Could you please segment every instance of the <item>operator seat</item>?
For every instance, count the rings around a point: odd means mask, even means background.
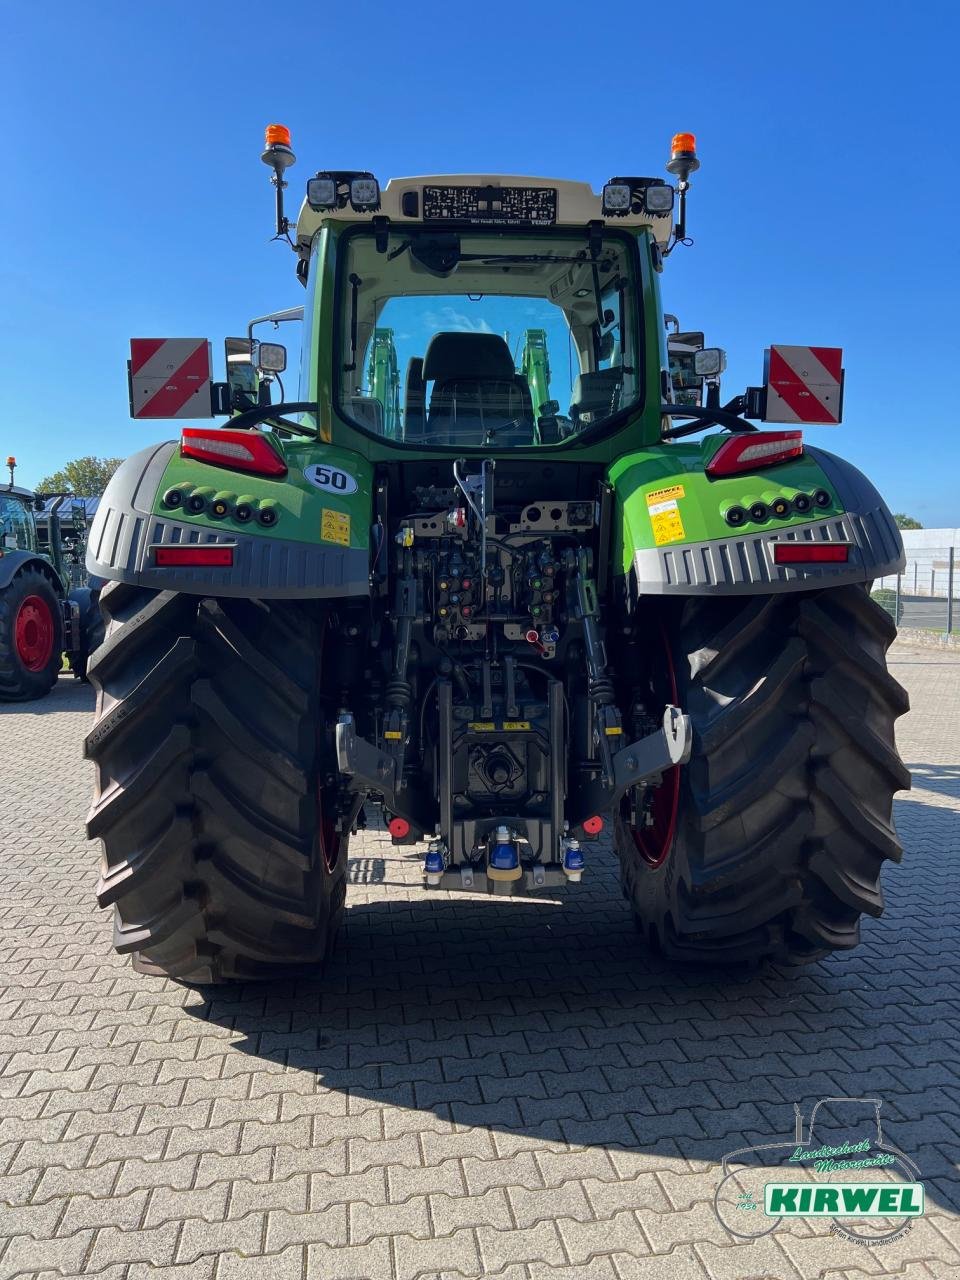
[[[423,373],[424,357],[412,357],[408,362],[405,388],[404,411],[404,428],[403,437],[405,441],[423,441],[425,437],[425,427],[426,411]]]
[[[623,377],[623,370],[617,367],[583,373],[577,376],[574,382],[569,414],[575,423],[582,426],[601,421],[619,408]]]
[[[468,332],[441,332],[432,337],[424,355],[422,376],[425,383],[433,382],[427,425],[427,437],[431,443],[473,446],[486,443],[494,446],[533,444],[533,414],[532,399],[526,379],[516,373],[510,351],[504,339],[495,334]]]

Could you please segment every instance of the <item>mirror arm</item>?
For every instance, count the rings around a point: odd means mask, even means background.
[[[296,402],[280,402],[274,405],[260,405],[236,415],[225,424],[230,429],[250,429],[262,422],[269,421],[275,422],[287,430],[300,434],[308,434],[300,424],[285,420],[281,415],[286,413],[307,412],[316,414],[320,411],[318,402],[298,401]]]
[[[672,417],[693,418],[694,422],[687,422],[663,432],[661,439],[673,439],[692,434],[714,425],[722,426],[735,433],[740,433],[758,430],[755,426],[738,415],[746,408],[745,396],[737,396],[722,408],[714,408],[703,406],[684,406],[661,404],[660,409],[662,415],[668,415]]]

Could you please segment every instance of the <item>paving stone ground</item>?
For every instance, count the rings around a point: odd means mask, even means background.
[[[905,860],[885,870],[886,915],[866,922],[860,950],[810,967],[733,976],[673,971],[643,951],[619,892],[610,854],[596,851],[582,887],[536,902],[423,892],[416,859],[372,829],[352,843],[346,934],[328,977],[269,987],[191,989],[135,974],[111,949],[111,920],[93,904],[97,854],[81,832],[92,779],[79,751],[93,705],[90,690],[64,677],[50,699],[23,707],[0,707],[0,942],[0,1278],[95,1276],[108,1280],[449,1280],[487,1276],[507,1280],[857,1280],[881,1275],[923,1280],[960,1274],[960,990],[960,652],[898,648],[891,668],[912,694],[913,710],[901,723],[900,748],[914,775],[914,790],[896,802]],[[753,1243],[741,1243],[721,1226],[712,1208],[721,1156],[738,1146],[792,1138],[794,1102],[806,1111],[822,1096],[882,1097],[886,1135],[919,1162],[927,1190],[927,1213],[900,1242],[862,1248],[834,1237],[820,1220],[802,1219]]]

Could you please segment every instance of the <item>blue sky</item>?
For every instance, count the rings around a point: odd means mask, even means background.
[[[292,173],[294,194],[316,168],[369,168],[381,178],[429,172],[527,172],[602,182],[618,172],[661,174],[673,131],[695,131],[703,167],[694,178],[689,223],[696,246],[673,254],[663,280],[666,308],[729,352],[726,395],[760,380],[763,349],[772,341],[844,346],[847,377],[845,424],[839,429],[811,428],[807,437],[847,456],[869,473],[895,509],[910,511],[928,526],[960,524],[960,418],[956,406],[960,259],[955,242],[960,186],[956,165],[958,9],[950,4],[689,4],[681,6],[486,3],[472,6],[382,3],[289,7],[234,1],[25,5],[1,0],[7,54],[0,89],[7,144],[0,207],[0,339],[5,359],[0,395],[0,458],[15,452],[24,484],[80,454],[125,454],[173,431],[128,420],[125,365],[129,335],[210,336],[216,350],[252,316],[301,301],[290,252],[270,243],[273,195],[259,153],[266,122],[288,123],[300,162]]]

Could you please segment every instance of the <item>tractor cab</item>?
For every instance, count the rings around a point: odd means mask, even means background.
[[[641,293],[651,254],[667,248],[673,229],[674,188],[655,178],[616,179],[598,196],[584,183],[525,177],[457,176],[391,180],[383,190],[370,174],[322,173],[310,180],[295,231],[301,278],[313,292],[323,288],[324,264],[336,259],[333,299],[337,320],[331,373],[332,415],[354,430],[419,448],[482,449],[556,447],[641,409],[646,380]]]
[[[91,580],[88,586],[71,587],[73,579],[82,575],[81,559],[85,527],[74,523],[71,535],[63,538],[59,510],[69,495],[40,495],[14,484],[16,458],[7,458],[10,482],[0,486],[0,701],[27,700],[43,696],[53,687],[59,675],[64,654],[76,676],[84,677],[89,653],[102,641],[104,630],[98,604],[100,581]]]
[[[35,495],[30,491],[12,484],[0,487],[0,556],[11,551],[38,552],[38,541],[35,509]]]

